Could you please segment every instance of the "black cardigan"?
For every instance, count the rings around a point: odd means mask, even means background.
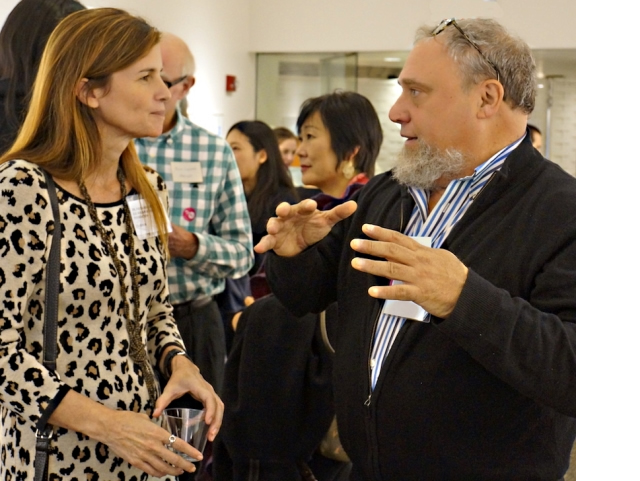
[[[266,273],[274,293],[295,313],[316,312],[338,299],[339,323],[333,379],[337,413],[342,442],[354,464],[352,479],[387,480],[494,480],[505,479],[558,480],[566,471],[575,434],[575,252],[576,248],[575,179],[535,151],[529,141],[524,141],[506,160],[449,235],[442,248],[452,251],[470,270],[458,303],[449,318],[428,323],[408,322],[402,328],[382,368],[375,390],[369,404],[369,349],[381,302],[367,295],[370,285],[386,285],[389,281],[357,271],[349,266],[355,252],[348,246],[351,239],[362,236],[361,225],[369,223],[403,231],[414,207],[413,197],[386,172],[372,179],[355,197],[359,207],[351,217],[336,225],[324,240],[291,259],[269,254]]]

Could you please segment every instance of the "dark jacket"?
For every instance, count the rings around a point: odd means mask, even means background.
[[[225,413],[221,435],[234,462],[240,465],[254,459],[267,463],[291,463],[295,468],[295,460],[309,460],[334,416],[331,382],[331,359],[319,333],[318,314],[309,314],[302,317],[293,316],[274,296],[265,296],[245,309],[238,324],[233,344],[226,363],[222,397],[225,404]],[[336,308],[327,313],[330,320],[336,318]]]
[[[403,231],[415,205],[411,195],[386,172],[374,178],[354,196],[359,208],[351,217],[337,224],[324,240],[291,259],[269,254],[266,273],[274,293],[295,313],[316,312],[337,299],[339,307],[339,323],[333,381],[341,440],[354,465],[352,475],[353,480],[558,480],[566,471],[575,434],[575,347],[575,252],[576,246],[575,179],[544,158],[525,140],[506,160],[449,235],[442,248],[452,251],[469,269],[468,278],[453,313],[446,320],[434,319],[431,323],[405,322],[382,368],[374,393],[370,394],[369,353],[376,322],[382,303],[366,294],[370,286],[388,284],[388,280],[357,271],[349,266],[355,252],[348,246],[351,239],[363,236],[361,227],[365,222]]]

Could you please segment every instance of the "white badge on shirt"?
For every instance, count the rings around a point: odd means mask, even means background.
[[[391,315],[424,322],[428,312],[420,306],[412,301],[392,300],[386,300],[381,313]],[[424,237],[412,236],[412,239],[427,247],[431,247],[432,240],[431,237]],[[402,284],[402,281],[393,280],[392,285]]]
[[[145,200],[135,193],[126,197],[127,202],[133,221],[136,234],[141,240],[158,235],[158,229],[154,219]],[[162,203],[161,204],[166,222],[168,232],[172,232],[172,226]]]
[[[201,165],[199,162],[175,162],[171,162],[171,169],[172,179],[174,182],[185,183],[203,183],[203,177]]]

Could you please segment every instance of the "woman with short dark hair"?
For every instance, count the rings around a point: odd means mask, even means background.
[[[303,183],[319,187],[324,193],[341,198],[349,185],[364,178],[370,178],[374,175],[376,159],[379,153],[383,135],[379,120],[374,108],[367,98],[355,92],[345,91],[338,91],[306,100],[303,104],[297,120],[297,127],[300,137],[300,144],[297,152],[300,157]],[[335,176],[316,167],[314,161],[315,155],[308,152],[308,147],[312,148],[317,144],[319,134],[330,141],[326,147],[335,158],[330,161]],[[358,174],[364,174],[358,179]]]

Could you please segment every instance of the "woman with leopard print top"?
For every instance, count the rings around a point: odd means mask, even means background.
[[[162,411],[172,400],[188,393],[203,403],[211,441],[219,429],[224,406],[189,358],[171,351],[185,350],[169,304],[166,274],[167,228],[163,206],[167,201],[167,190],[160,176],[140,165],[131,139],[161,134],[165,102],[171,95],[161,77],[160,33],[141,19],[117,9],[91,9],[73,13],[60,23],[49,39],[34,86],[32,101],[21,131],[10,150],[0,158],[0,402],[0,479],[34,479],[35,431],[53,425],[47,479],[96,479],[143,480],[150,476],[170,479],[186,471],[195,472],[195,466],[165,446],[171,435],[158,423]],[[45,269],[51,245],[53,216],[42,170],[46,170],[55,180],[62,224],[56,377],[43,366],[43,341]],[[174,449],[202,460],[202,454],[178,438],[173,444]],[[154,369],[169,379],[161,394]]]

